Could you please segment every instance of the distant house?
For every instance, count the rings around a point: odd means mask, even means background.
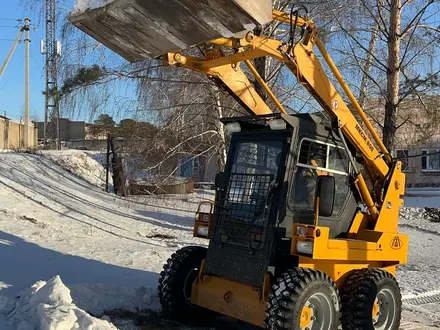
[[[60,140],[63,142],[69,142],[73,140],[84,140],[86,135],[86,123],[83,121],[72,121],[66,118],[59,118],[60,136]],[[38,140],[44,140],[44,122],[35,122],[35,124],[38,129]],[[47,128],[47,137],[52,136],[56,136],[56,131],[55,126],[53,122],[49,122]]]
[[[409,98],[399,106],[397,123],[399,127],[396,134],[395,148],[392,151],[392,156],[402,161],[403,169],[406,175],[406,185],[409,187],[440,187],[440,124],[438,116],[440,108],[440,97],[436,96],[424,96],[423,103],[417,98]],[[373,124],[380,135],[382,134],[382,125],[384,121],[384,104],[379,100],[369,100],[365,109]]]

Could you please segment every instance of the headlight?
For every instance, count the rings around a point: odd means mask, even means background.
[[[226,124],[226,130],[228,134],[237,133],[237,132],[241,132],[241,128],[240,123],[237,122],[234,122]]]
[[[297,252],[303,254],[307,254],[312,255],[313,253],[313,241],[297,241],[296,248]]]
[[[205,226],[198,226],[197,229],[197,233],[199,236],[208,237],[209,229],[209,227]]]

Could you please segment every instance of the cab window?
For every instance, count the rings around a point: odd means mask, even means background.
[[[349,192],[349,161],[346,153],[343,148],[330,144],[318,141],[307,139],[301,141],[297,165],[295,170],[291,194],[291,203],[294,210],[314,212],[315,188],[318,175],[330,175],[335,178],[336,188],[334,211],[335,216],[341,211],[345,201]]]

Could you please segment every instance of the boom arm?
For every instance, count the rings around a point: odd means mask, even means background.
[[[261,57],[270,56],[282,62],[292,71],[299,83],[303,85],[337,123],[342,132],[352,143],[363,157],[365,166],[370,174],[373,184],[377,182],[384,182],[389,173],[390,169],[384,157],[389,158],[389,153],[339,72],[318,36],[317,29],[312,21],[302,18],[298,18],[295,25],[304,31],[302,40],[293,47],[281,41],[257,36],[250,32],[242,39],[228,39],[224,38],[211,41],[211,44],[230,47],[236,50],[234,54],[227,56],[218,48],[205,54],[205,58],[197,58],[183,55],[179,52],[167,54],[164,58],[165,63],[173,65],[180,65],[205,74],[221,82],[238,101],[252,114],[259,115],[273,112],[257,93],[240,67],[240,63],[244,62],[272,99],[280,111],[285,113],[284,109],[253,67],[250,60]],[[373,142],[357,120],[326,74],[318,58],[314,52],[315,44],[342,88],[378,147],[377,149]],[[356,173],[356,182],[363,199],[369,210],[373,221],[377,219],[378,211],[361,173]],[[278,11],[273,11],[273,19],[285,23],[291,23],[290,15]]]

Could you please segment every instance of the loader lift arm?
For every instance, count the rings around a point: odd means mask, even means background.
[[[243,39],[225,38],[209,41],[213,45],[230,47],[236,50],[234,54],[226,56],[219,47],[209,51],[205,54],[205,58],[198,58],[184,55],[179,52],[166,54],[163,58],[165,64],[182,66],[205,74],[224,85],[229,93],[239,101],[251,115],[261,115],[273,113],[269,107],[258,94],[240,67],[240,63],[244,62],[256,79],[260,83],[281,113],[286,113],[283,107],[274,94],[264,82],[250,61],[256,58],[269,56],[285,64],[296,78],[299,83],[305,87],[335,122],[342,133],[347,138],[362,156],[369,178],[375,186],[379,184],[380,188],[376,191],[382,191],[386,194],[385,188],[386,180],[390,173],[391,158],[386,148],[354,96],[350,90],[318,36],[318,31],[314,23],[307,18],[297,17],[294,24],[290,15],[279,11],[273,11],[273,19],[282,23],[293,24],[302,29],[303,33],[302,39],[293,47],[284,42],[274,39],[257,36],[250,32]],[[364,202],[368,208],[371,222],[374,224],[378,217],[378,208],[383,200],[383,196],[379,193],[373,201],[362,173],[356,170],[355,182]],[[351,111],[326,74],[314,50],[315,45],[319,51],[356,111],[364,126],[375,141],[375,145]]]

